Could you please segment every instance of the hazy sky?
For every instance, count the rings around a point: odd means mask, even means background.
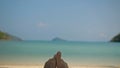
[[[23,39],[24,40],[50,40],[55,37],[60,37],[67,40],[76,41],[108,41],[114,36],[119,33],[120,33],[120,0],[0,0],[0,30],[4,31],[8,33],[19,37]]]

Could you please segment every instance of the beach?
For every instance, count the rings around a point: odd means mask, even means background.
[[[120,0],[0,0],[0,68],[69,68],[120,68]]]
[[[57,51],[61,51],[62,53],[62,59],[68,64],[69,68],[120,68],[120,47],[120,43],[113,43],[95,42],[91,43],[83,42],[57,42],[39,41],[30,41],[18,42],[10,41],[6,42],[2,41],[1,43],[0,41],[0,68],[43,68],[44,65],[46,61],[53,57],[56,53]]]
[[[43,68],[45,66],[43,65],[0,65],[0,68]],[[114,66],[105,66],[93,65],[75,65],[77,66],[73,65],[70,65],[69,68],[120,68],[120,67]]]
[[[0,68],[43,68],[43,65],[0,65]]]

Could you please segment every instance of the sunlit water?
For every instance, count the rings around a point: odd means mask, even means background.
[[[104,68],[113,68],[119,66],[120,66],[120,43],[101,42],[59,42],[41,41],[6,41],[0,41],[0,65],[4,65],[15,64],[19,65],[20,64],[37,64],[44,65],[44,64],[48,59],[53,57],[53,56],[57,51],[61,51],[62,53],[62,58],[67,62],[69,66],[73,66],[71,68]]]

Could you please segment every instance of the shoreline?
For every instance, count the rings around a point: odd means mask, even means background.
[[[43,68],[44,66],[45,65],[39,64],[0,64],[0,68]],[[101,65],[69,65],[68,64],[69,68],[120,68],[120,66],[115,66]]]

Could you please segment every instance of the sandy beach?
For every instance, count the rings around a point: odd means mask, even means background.
[[[43,68],[44,65],[46,61],[47,61],[54,56],[59,49],[62,53],[62,59],[68,64],[69,68],[120,68],[120,43],[91,43],[71,42],[50,42],[36,41],[20,42],[16,42],[12,41],[14,42],[0,42],[0,68]]]
[[[0,65],[0,68],[43,68],[43,65]]]
[[[43,65],[0,65],[0,68],[43,68]],[[69,65],[69,68],[120,68],[120,65],[119,67],[115,66],[105,66],[93,65],[75,65],[77,66],[73,65]]]

